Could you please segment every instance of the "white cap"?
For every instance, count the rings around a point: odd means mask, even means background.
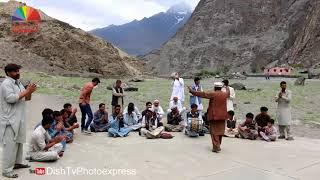
[[[221,82],[214,82],[214,87],[221,87],[222,88],[223,87],[223,83]]]

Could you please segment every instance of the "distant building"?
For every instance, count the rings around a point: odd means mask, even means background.
[[[291,71],[291,68],[285,67],[273,67],[271,68],[265,68],[264,70],[264,74],[267,75],[290,75]]]

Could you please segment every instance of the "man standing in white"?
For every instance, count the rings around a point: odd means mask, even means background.
[[[2,83],[0,87],[0,141],[3,145],[2,162],[2,176],[10,178],[18,178],[18,174],[13,173],[13,169],[27,168],[31,167],[29,165],[23,164],[23,145],[26,141],[26,123],[25,119],[26,115],[25,102],[26,101],[31,99],[31,95],[36,89],[36,84],[29,84],[26,90],[19,80],[20,78],[20,72],[21,66],[14,64],[8,64],[5,68],[6,78]]]
[[[227,100],[227,111],[234,111],[234,107],[235,93],[234,88],[233,88],[229,86],[229,82],[230,81],[226,80],[221,81],[223,82],[224,86],[222,89],[223,92],[226,92],[226,87],[229,87],[230,93],[230,94]]]
[[[291,91],[286,89],[286,83],[287,82],[283,81],[280,83],[281,91],[277,94],[276,99],[277,104],[278,102],[277,113],[277,118],[279,126],[279,132],[280,134],[279,139],[294,140],[294,139],[291,134],[290,130],[291,120],[292,122],[291,115],[291,111],[290,102],[292,97],[292,93]]]
[[[170,100],[172,101],[174,97],[178,97],[179,101],[180,100],[183,106],[185,97],[184,92],[184,81],[182,77],[181,79],[178,73],[174,73],[172,74],[173,82],[171,83],[172,87],[172,92]]]

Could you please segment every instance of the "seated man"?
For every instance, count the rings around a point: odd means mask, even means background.
[[[76,115],[77,111],[77,108],[72,108],[72,105],[69,103],[65,103],[67,104],[63,104],[65,105],[63,106],[66,111],[67,111],[69,116],[68,117],[67,121],[71,126],[75,123],[77,123],[77,119]]]
[[[140,117],[139,122],[142,122],[142,117],[145,116],[146,113],[149,108],[152,108],[152,103],[151,102],[147,102],[146,104],[146,108],[141,114],[141,119]]]
[[[200,110],[198,110],[198,108],[197,104],[192,104],[191,107],[191,111],[187,113],[187,117],[186,121],[187,127],[186,126],[185,134],[189,136],[190,137],[204,136],[204,122],[202,118],[202,114]]]
[[[160,125],[157,119],[157,116],[153,109],[151,108],[149,108],[146,113],[142,120],[142,127],[140,131],[140,135],[143,137],[147,137],[149,139],[153,139],[160,138],[161,134],[164,130],[164,127]]]
[[[164,114],[163,108],[160,106],[160,102],[159,100],[155,100],[153,104],[152,108],[156,114],[157,115],[157,119],[160,123],[161,122]]]
[[[139,110],[138,107],[136,107],[133,103],[129,103],[127,107],[125,109],[123,113],[124,114],[128,112],[128,110],[129,106],[133,106],[134,111],[133,111],[137,116],[138,119],[141,119],[142,117],[142,115]]]
[[[63,136],[65,139],[66,140],[61,142],[63,145],[63,151],[65,151],[66,145],[66,143],[72,143],[73,141],[73,134],[65,129],[62,116],[60,112],[59,111],[55,111],[53,112],[54,122],[48,130],[48,133],[52,139],[58,136]]]
[[[121,106],[119,105],[115,105],[114,109],[114,113],[109,117],[110,128],[108,129],[108,133],[110,137],[126,137],[129,133],[131,130],[130,128],[126,128],[124,125],[124,122],[123,115],[121,112]]]
[[[179,101],[178,97],[174,97],[172,101],[170,101],[169,106],[169,110],[168,108],[167,112],[170,113],[173,106],[176,106],[178,109],[180,115],[182,115],[186,110],[186,108],[182,106],[182,104],[180,100]]]
[[[124,126],[127,128],[131,128],[129,129],[136,131],[134,130],[139,130],[141,127],[141,123],[138,123],[138,117],[136,113],[135,112],[135,107],[133,103],[129,103],[127,110],[128,111],[123,114],[124,116]]]
[[[59,159],[63,154],[62,150],[64,146],[60,143],[65,139],[61,136],[59,136],[53,139],[52,140],[47,131],[51,126],[54,121],[52,117],[48,116],[45,116],[42,121],[42,124],[35,129],[31,136],[30,147],[29,152],[28,150],[27,154],[29,157],[28,159],[35,161],[43,162],[44,161],[54,161]]]
[[[234,111],[231,110],[229,111],[228,112],[227,127],[225,132],[225,136],[230,137],[235,137],[236,134],[238,134],[238,132],[236,128],[236,119],[234,115]]]
[[[260,131],[260,135],[263,139],[264,140],[270,142],[270,141],[274,141],[276,140],[277,130],[275,126],[274,125],[274,119],[270,119],[269,121],[268,119],[267,126],[264,127],[264,130]]]
[[[261,107],[260,110],[260,114],[259,114],[255,117],[255,121],[257,125],[257,129],[259,134],[261,132],[259,131],[264,131],[264,128],[268,125],[266,124],[270,121],[271,117],[268,114],[268,108],[266,107]]]
[[[77,123],[72,124],[74,125],[70,125],[68,121],[67,121],[69,116],[68,112],[64,109],[63,108],[60,112],[62,116],[63,121],[65,130],[70,132],[73,133],[74,133],[74,129],[79,128],[79,124]]]
[[[91,133],[92,132],[108,132],[108,130],[110,126],[108,122],[108,112],[106,110],[105,105],[104,103],[100,103],[99,106],[99,110],[94,113],[93,123],[90,126]]]
[[[54,111],[52,109],[46,108],[42,111],[42,119],[46,116],[49,116],[53,118],[53,113]],[[35,129],[38,127],[41,126],[42,122],[42,120],[35,126],[34,130]]]
[[[258,137],[258,133],[256,129],[256,125],[253,119],[254,119],[254,115],[252,113],[248,113],[246,116],[246,120],[242,124],[238,125],[238,131],[240,133],[236,135],[237,138],[241,137],[241,138],[254,140]]]
[[[180,114],[179,113],[178,108],[175,106],[174,105],[171,109],[171,112],[167,114],[167,124],[165,126],[165,130],[168,132],[181,132],[184,128],[184,123],[182,118]]]

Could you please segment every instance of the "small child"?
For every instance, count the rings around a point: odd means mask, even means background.
[[[231,110],[229,111],[228,112],[227,127],[225,132],[225,136],[228,137],[235,137],[235,136],[238,132],[236,128],[236,119],[234,115],[235,115],[234,111]]]
[[[232,130],[236,129],[236,119],[234,115],[235,114],[234,111],[230,110],[231,111],[228,111],[227,128],[228,131],[234,131]]]
[[[264,140],[269,142],[271,141],[275,141],[276,139],[277,130],[274,125],[274,119],[270,119],[269,121],[268,119],[267,125],[268,126],[264,127],[264,131],[260,131],[260,135],[263,139]]]

